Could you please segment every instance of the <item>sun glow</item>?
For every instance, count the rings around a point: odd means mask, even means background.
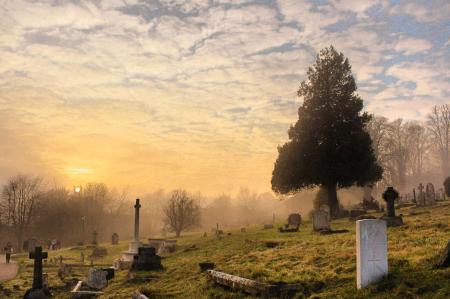
[[[66,174],[72,175],[76,175],[87,174],[91,172],[91,170],[87,168],[66,168],[65,171]]]

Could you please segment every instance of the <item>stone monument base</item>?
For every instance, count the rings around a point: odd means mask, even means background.
[[[161,257],[157,255],[156,256],[156,251],[154,247],[140,247],[137,255],[134,256],[134,259],[131,267],[131,271],[141,271],[158,270],[162,269],[161,261]]]
[[[387,216],[383,216],[379,219],[386,221],[387,227],[394,227],[401,226],[404,224],[403,221],[402,216],[389,217]]]
[[[125,262],[132,262],[134,258],[134,256],[138,254],[139,245],[140,247],[142,243],[134,241],[132,242],[130,242],[128,251],[123,252],[122,256],[122,260]]]
[[[29,289],[25,294],[23,298],[26,299],[48,299],[52,297],[50,292],[46,289],[36,289],[38,290]]]

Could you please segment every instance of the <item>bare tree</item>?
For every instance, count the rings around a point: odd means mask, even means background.
[[[371,197],[373,187],[382,187],[382,185],[385,181],[385,179],[390,177],[391,173],[389,172],[389,168],[387,163],[389,159],[389,148],[388,137],[390,126],[387,118],[378,116],[374,116],[366,125],[366,130],[369,134],[372,140],[372,146],[374,153],[375,157],[380,165],[384,170],[383,175],[383,180],[374,184],[369,184],[364,187],[366,196]]]
[[[391,174],[391,182],[398,186],[401,189],[405,187],[406,181],[407,168],[411,153],[411,137],[408,133],[405,124],[402,119],[398,119],[390,123],[388,133],[389,131],[388,138],[387,162],[385,166]]]
[[[198,205],[194,199],[190,197],[188,193],[184,190],[174,190],[167,205],[164,209],[165,219],[166,223],[170,228],[171,230],[175,232],[177,237],[179,237],[182,231],[190,228],[194,227],[199,224],[200,220],[200,209]]]
[[[38,204],[42,194],[42,179],[38,177],[31,177],[24,175],[19,175],[12,178],[3,186],[0,207],[6,224],[12,227],[16,236],[18,244],[18,251],[22,250],[21,249],[24,235],[32,223],[35,212],[35,209]]]
[[[441,159],[441,165],[444,178],[449,175],[450,145],[450,105],[446,104],[439,106],[434,106],[431,113],[428,117],[428,125],[429,129],[433,132],[434,138],[434,143],[437,144],[438,149]]]
[[[411,137],[411,141],[409,163],[410,172],[411,176],[417,179],[417,180],[421,180],[422,178],[424,166],[430,146],[430,141],[429,136],[426,129],[422,124],[418,123],[410,123],[407,128],[407,132]]]

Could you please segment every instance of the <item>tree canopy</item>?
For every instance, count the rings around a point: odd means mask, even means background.
[[[278,148],[279,155],[275,163],[272,178],[272,189],[278,193],[285,194],[305,188],[316,186],[322,186],[327,189],[330,208],[333,214],[337,213],[338,206],[336,194],[336,188],[350,187],[355,184],[361,186],[379,180],[382,175],[382,169],[377,162],[372,147],[370,135],[365,131],[365,126],[371,118],[366,112],[362,113],[363,101],[356,92],[357,87],[347,58],[331,46],[320,51],[315,62],[308,70],[306,80],[302,82],[297,94],[305,99],[298,111],[298,120],[288,131],[289,141],[282,146]]]

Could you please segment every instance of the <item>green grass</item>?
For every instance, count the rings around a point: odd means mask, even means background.
[[[216,268],[235,275],[270,283],[282,282],[291,283],[300,283],[304,286],[293,298],[450,298],[450,269],[435,269],[434,265],[450,237],[450,204],[446,203],[432,208],[421,208],[425,213],[413,216],[404,216],[405,226],[388,229],[389,275],[386,279],[363,290],[356,290],[355,223],[344,219],[331,222],[333,229],[349,229],[349,233],[330,235],[321,235],[312,232],[311,222],[304,222],[300,232],[280,234],[275,230],[263,230],[261,226],[248,228],[246,233],[242,233],[237,229],[225,230],[232,233],[220,239],[210,236],[203,238],[203,232],[189,234],[179,238],[177,252],[163,256],[164,271],[142,273],[133,279],[129,279],[126,271],[116,272],[116,277],[104,291],[105,295],[99,298],[129,298],[135,290],[140,290],[148,294],[150,298],[252,298],[245,294],[228,290],[208,282],[204,273],[200,273],[198,263],[206,260],[215,262]],[[21,264],[20,276],[2,285],[9,288],[17,284],[21,290],[13,291],[13,298],[20,298],[31,283],[32,268],[25,266],[32,263],[25,256],[17,257]],[[57,276],[57,268],[46,268],[45,272],[49,273],[49,280],[55,298],[69,298],[64,283]],[[117,246],[106,245],[109,255],[94,263],[111,263],[128,245],[124,242]],[[65,249],[49,253],[51,257],[61,256],[79,260],[80,249]],[[264,240],[275,240],[281,243],[275,248],[265,248]],[[80,278],[86,275],[88,268],[75,270],[72,277]],[[407,215],[408,207],[398,212]],[[86,257],[90,250],[85,249]],[[193,244],[196,248],[190,249]]]

